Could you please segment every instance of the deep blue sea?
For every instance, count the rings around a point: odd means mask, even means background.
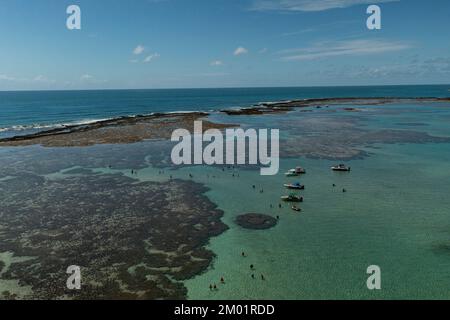
[[[375,86],[353,87],[300,87],[278,88],[244,88],[188,89],[144,90],[104,90],[82,91],[34,91],[0,92],[0,137],[18,135],[70,124],[82,123],[128,115],[147,114],[156,112],[191,111],[209,111],[224,108],[244,107],[261,102],[308,98],[347,97],[450,97],[450,85],[428,85],[426,86]]]

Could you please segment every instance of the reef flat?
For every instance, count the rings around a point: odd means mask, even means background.
[[[170,139],[172,132],[176,129],[184,129],[193,130],[193,122],[202,118],[207,117],[209,113],[197,112],[185,113],[157,114],[132,116],[100,121],[88,124],[65,126],[67,127],[53,129],[32,134],[0,139],[0,147],[5,146],[25,146],[38,144],[47,147],[74,147],[89,146],[99,144],[117,144],[134,143],[149,139]],[[230,124],[219,124],[204,120],[203,123],[203,130],[213,129],[221,129],[234,126]]]
[[[298,114],[291,114],[289,120],[281,120],[279,125],[289,132],[289,136],[283,139],[281,143],[281,153],[282,157],[293,158],[303,156],[314,159],[342,160],[361,159],[368,156],[365,147],[372,147],[378,144],[415,143],[450,143],[450,138],[432,135],[426,132],[413,130],[383,128],[377,129],[369,129],[361,124],[366,116],[356,117],[348,117],[342,116],[337,119],[332,116],[323,115],[319,117],[303,117]]]
[[[315,107],[319,108],[330,105],[378,105],[396,103],[407,103],[416,102],[420,103],[439,102],[450,102],[450,98],[431,98],[427,97],[419,98],[392,98],[382,97],[366,98],[351,97],[347,98],[330,98],[308,99],[294,100],[266,103],[261,103],[255,106],[235,109],[225,109],[220,111],[230,116],[245,115],[258,115],[265,114],[282,113],[294,110],[296,108]],[[347,108],[347,111],[357,111],[353,108]]]
[[[87,124],[72,125],[36,133],[5,138],[0,139],[0,147],[13,146],[26,146],[39,144],[45,147],[78,147],[102,144],[121,144],[134,143],[150,139],[169,139],[175,129],[182,128],[192,131],[194,120],[203,120],[203,131],[210,129],[222,129],[239,126],[236,124],[216,123],[208,120],[209,113],[203,112],[191,112],[189,113],[159,113],[148,115],[131,116],[99,121]],[[261,103],[255,106],[244,108],[220,110],[229,116],[276,114],[289,112],[298,108],[313,107],[320,108],[335,105],[345,105],[344,111],[356,112],[361,110],[347,106],[356,105],[378,105],[398,103],[417,103],[450,102],[450,98],[386,98],[339,98],[307,99],[266,103]]]
[[[174,180],[166,183],[140,182],[119,174],[90,174],[51,180],[37,175],[24,173],[5,181],[0,181],[0,200],[2,204],[0,212],[0,253],[10,252],[17,258],[9,265],[0,260],[1,281],[17,281],[19,287],[31,287],[24,297],[15,291],[5,290],[0,293],[0,298],[55,299],[182,299],[186,297],[186,289],[181,281],[205,271],[215,255],[204,247],[209,238],[221,234],[228,227],[220,221],[223,212],[217,209],[203,194],[207,189],[201,185],[190,181]],[[80,265],[82,274],[82,290],[67,290],[66,285],[67,275],[66,270],[69,265]]]

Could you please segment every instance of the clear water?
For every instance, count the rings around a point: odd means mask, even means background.
[[[187,179],[192,173],[195,181],[203,183],[211,189],[206,194],[224,213],[223,221],[231,228],[225,233],[210,240],[209,247],[217,256],[210,268],[204,273],[184,282],[190,299],[386,299],[450,299],[450,143],[420,143],[412,141],[408,143],[386,144],[366,144],[361,147],[371,155],[360,160],[345,161],[353,168],[351,174],[331,172],[330,168],[336,161],[299,157],[282,159],[280,173],[274,177],[260,176],[258,171],[238,170],[233,178],[232,171],[203,166],[182,168],[169,172],[175,178]],[[342,112],[330,113],[324,110],[301,114],[306,119],[334,118],[337,122],[352,119],[358,121],[360,127],[369,130],[389,129],[418,131],[442,137],[450,137],[450,104],[417,104],[362,107],[363,112]],[[306,166],[307,174],[300,179],[306,186],[301,213],[294,212],[286,205],[278,209],[279,197],[286,193],[282,185],[287,181],[282,172],[298,165]],[[235,216],[245,212],[259,212],[281,217],[278,225],[272,229],[260,231],[246,230],[234,224]],[[295,119],[287,115],[239,117],[243,125],[277,127],[284,126],[283,119]],[[366,288],[366,270],[369,265],[379,265],[382,273],[382,290],[371,291]],[[1,156],[32,159],[40,147],[19,148],[0,149]],[[167,179],[169,174],[159,175],[158,169],[149,166],[140,170],[138,176],[140,180],[163,181]],[[118,159],[137,148],[145,148],[145,144],[119,146],[114,156]],[[88,154],[77,148],[69,150],[75,158],[81,159]],[[57,161],[55,150],[46,150],[48,160]],[[108,174],[112,170],[96,165],[96,170]],[[392,95],[410,95],[404,88]],[[218,291],[209,291],[209,284],[218,284]],[[224,115],[212,115],[215,119],[230,120]],[[0,289],[4,286],[9,288],[13,285],[0,282]],[[61,176],[58,169],[50,177]],[[67,163],[66,169],[74,166],[75,162]],[[221,276],[225,278],[225,284],[219,284]],[[255,265],[255,272],[249,269],[250,264]],[[444,94],[444,88],[433,88]],[[429,95],[420,91],[416,96]],[[242,251],[246,251],[247,257],[240,256]],[[131,168],[122,170],[128,175]],[[349,92],[340,92],[344,97]],[[265,193],[257,192],[262,187]],[[260,274],[266,279],[261,281]]]

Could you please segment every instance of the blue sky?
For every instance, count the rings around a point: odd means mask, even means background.
[[[343,85],[422,84],[450,83],[450,44],[448,34],[450,27],[450,0],[421,1],[417,0],[165,0],[34,0],[0,0],[0,90],[94,89],[111,88],[180,88],[203,87],[302,86]],[[66,8],[73,3],[80,6],[82,14],[82,30],[68,30],[66,26]],[[382,30],[368,30],[366,26],[368,4],[378,4],[382,11]]]

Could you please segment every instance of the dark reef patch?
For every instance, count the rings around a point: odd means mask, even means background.
[[[399,122],[401,123],[396,123],[396,125],[403,126],[409,126],[413,127],[422,126],[430,126],[426,123],[416,122]]]
[[[236,217],[236,223],[240,226],[246,229],[252,229],[257,230],[268,229],[274,227],[277,223],[277,219],[274,218],[268,215],[255,213],[246,213],[248,214],[243,214]]]
[[[24,298],[35,299],[186,299],[186,288],[179,280],[187,279],[206,270],[215,255],[204,247],[211,237],[221,234],[228,227],[220,221],[223,213],[202,194],[208,189],[200,184],[178,180],[165,183],[149,182],[139,182],[119,174],[101,174],[81,176],[72,176],[58,180],[49,180],[37,175],[24,173],[6,182],[0,182],[0,219],[2,227],[0,234],[0,252],[13,252],[15,257],[31,257],[31,259],[20,259],[10,265],[0,276],[0,280],[18,280],[20,286],[31,286],[33,292]],[[82,274],[82,290],[66,290],[66,268],[71,265],[80,265]]]
[[[296,157],[303,156],[314,159],[344,160],[361,159],[369,155],[364,149],[379,144],[414,143],[450,143],[450,138],[431,135],[426,132],[416,131],[404,129],[385,129],[373,130],[363,126],[364,116],[352,117],[341,116],[337,118],[321,115],[316,116],[304,117],[299,114],[292,113],[289,120],[280,121],[280,126],[289,132],[289,136],[281,140],[280,147],[280,153],[282,157]]]

